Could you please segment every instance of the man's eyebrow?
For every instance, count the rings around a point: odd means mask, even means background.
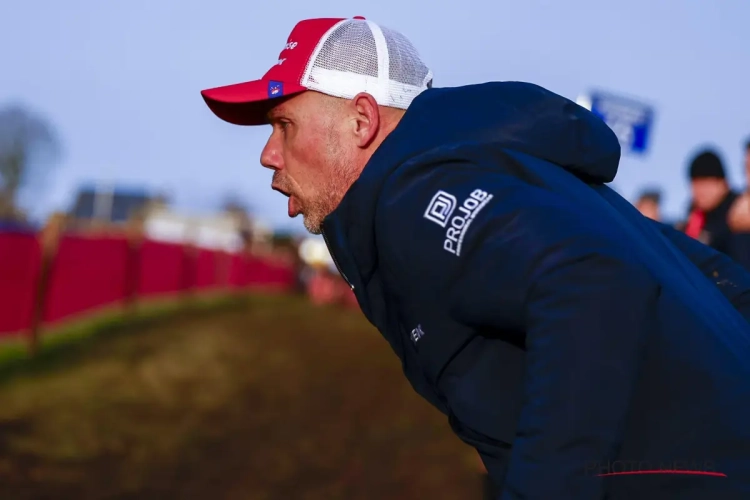
[[[285,110],[281,107],[277,106],[268,111],[266,115],[267,119],[270,121],[277,119],[285,114]]]

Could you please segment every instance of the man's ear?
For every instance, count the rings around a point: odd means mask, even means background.
[[[355,128],[354,132],[357,140],[357,146],[364,149],[368,147],[373,142],[377,135],[380,125],[380,111],[378,105],[373,96],[367,93],[360,93],[352,99],[353,110],[355,115]]]

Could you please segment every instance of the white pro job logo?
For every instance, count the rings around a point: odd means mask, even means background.
[[[476,189],[457,207],[456,197],[443,191],[438,191],[430,203],[424,217],[443,227],[447,227],[443,249],[459,257],[465,235],[472,222],[480,211],[490,202],[494,195],[480,189]]]
[[[436,223],[442,227],[446,227],[448,221],[456,207],[457,203],[456,197],[444,191],[440,190],[434,195],[427,208],[424,214],[425,218]]]

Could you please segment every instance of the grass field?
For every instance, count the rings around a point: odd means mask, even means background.
[[[166,319],[155,316],[130,324],[110,321],[107,332],[86,337],[77,348],[60,349],[25,367],[0,370],[0,499],[259,499],[480,499],[475,454],[451,434],[445,418],[415,395],[401,373],[398,361],[382,337],[357,312],[313,307],[302,298],[258,297],[214,309],[195,308]]]

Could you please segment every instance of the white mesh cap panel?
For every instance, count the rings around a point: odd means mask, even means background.
[[[362,92],[370,93],[380,105],[405,109],[417,95],[431,86],[432,74],[420,58],[416,50],[409,40],[399,33],[368,21],[352,19],[339,22],[326,33],[313,53],[300,84],[310,89],[337,97],[350,99]]]
[[[381,26],[389,57],[388,77],[390,81],[389,98],[395,107],[405,109],[418,94],[432,86],[432,73],[422,61],[416,49],[407,38],[400,33]]]

